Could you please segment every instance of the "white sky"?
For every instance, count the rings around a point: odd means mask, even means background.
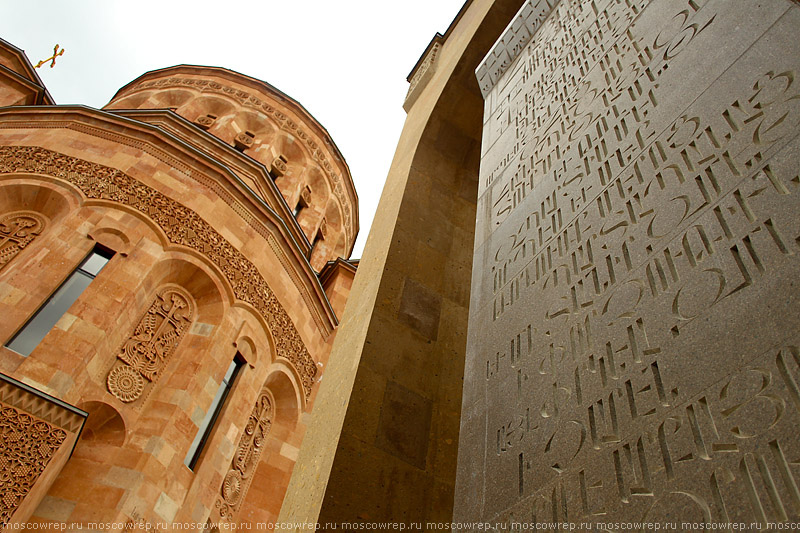
[[[32,64],[51,55],[56,42],[66,50],[53,69],[43,66],[38,72],[57,104],[83,104],[99,108],[106,104],[118,89],[144,72],[183,63],[225,67],[266,81],[300,102],[330,133],[349,165],[359,197],[361,230],[352,257],[360,257],[406,115],[401,107],[408,88],[406,77],[436,32],[444,33],[465,0],[415,0],[393,1],[343,0],[252,0],[248,1],[120,0],[4,0],[0,6],[0,37],[25,50]]]

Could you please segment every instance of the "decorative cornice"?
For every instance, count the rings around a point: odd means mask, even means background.
[[[314,139],[294,121],[284,113],[249,92],[208,80],[180,77],[171,77],[162,79],[141,82],[115,97],[120,98],[143,90],[158,89],[168,87],[187,87],[196,89],[203,93],[215,93],[234,99],[240,104],[256,109],[266,114],[282,129],[290,133],[304,142],[313,160],[319,164],[332,183],[332,191],[342,206],[346,232],[348,241],[353,242],[355,238],[355,221],[357,217],[355,202],[346,196],[343,179],[330,162],[325,152]]]
[[[26,172],[47,175],[67,181],[78,188],[87,198],[117,203],[133,208],[149,218],[162,229],[170,243],[188,247],[202,254],[214,263],[228,280],[237,299],[251,304],[265,319],[274,337],[278,356],[287,359],[296,367],[301,377],[305,397],[309,399],[317,369],[290,318],[254,264],[217,232],[196,212],[116,169],[35,146],[0,147],[0,174]]]
[[[8,376],[0,374],[0,402],[25,412],[63,430],[73,433],[79,433],[88,414],[47,394],[37,390]]]
[[[487,55],[476,69],[476,75],[482,95],[485,99],[491,90],[533,37],[544,21],[560,0],[527,0],[520,9]]]
[[[271,248],[275,254],[294,284],[297,288],[312,315],[315,323],[320,331],[326,339],[332,333],[332,329],[327,325],[317,306],[315,306],[308,291],[302,289],[302,282],[296,272],[291,267],[287,256],[281,247],[278,241],[270,235],[267,240]]]
[[[188,165],[168,152],[150,143],[123,135],[110,132],[106,129],[71,120],[30,120],[0,122],[0,129],[49,129],[62,128],[132,147],[142,151],[181,173],[188,178],[198,182],[211,190],[233,210],[248,225],[265,240],[273,239],[277,243],[272,231],[262,223],[260,219],[252,214],[249,208],[232,195],[220,182],[210,177],[203,170]],[[302,282],[285,250],[279,246],[273,245],[273,249],[306,303],[312,305],[311,289]],[[330,320],[321,322],[315,321],[320,333],[326,338],[329,336],[335,323]],[[316,315],[322,316],[319,311],[314,311]],[[62,105],[55,109],[63,109]],[[315,276],[312,271],[311,276]]]
[[[440,34],[436,34],[421,62],[413,72],[409,80],[410,85],[403,106],[407,113],[416,100],[424,87],[432,76],[436,69],[438,54],[444,40]]]

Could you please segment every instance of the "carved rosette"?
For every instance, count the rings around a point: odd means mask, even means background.
[[[36,238],[41,233],[45,226],[45,219],[40,215],[36,213],[28,211],[18,211],[7,214],[0,219],[0,269],[10,262],[16,255]]]
[[[27,495],[31,490],[54,454],[65,440],[67,436],[66,432],[13,407],[0,403],[0,448],[3,452],[0,456],[0,527],[4,527]]]
[[[208,257],[221,271],[231,285],[237,299],[249,303],[264,317],[276,339],[277,355],[291,362],[299,372],[306,399],[310,397],[317,370],[316,366],[289,317],[256,267],[228,241],[192,210],[131,177],[119,170],[38,147],[28,146],[0,146],[0,174],[27,172],[55,177],[74,185],[88,198],[113,202],[130,207],[146,216],[162,229],[170,243],[188,247]]]
[[[252,479],[252,475],[256,468],[266,439],[270,431],[274,414],[273,402],[268,392],[264,389],[257,400],[241,438],[229,470],[224,479],[219,496],[215,505],[222,519],[231,520],[243,501]]]
[[[155,300],[139,322],[130,338],[123,344],[116,358],[124,364],[117,364],[107,375],[107,384],[109,392],[121,401],[128,403],[134,401],[140,397],[147,382],[155,382],[167,361],[192,323],[194,316],[194,305],[190,296],[184,289],[175,285],[167,285],[159,290]]]

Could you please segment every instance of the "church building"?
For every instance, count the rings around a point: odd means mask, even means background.
[[[800,521],[800,2],[791,0],[467,0],[445,33],[435,35],[407,77],[406,120],[361,260],[348,261],[358,227],[357,199],[346,163],[325,131],[299,104],[266,83],[223,69],[182,65],[148,73],[121,89],[105,109],[55,105],[22,52],[4,41],[0,47],[0,471],[1,523],[114,523],[143,528],[192,523],[206,529],[251,525],[296,531],[354,529],[608,532],[793,529]]]

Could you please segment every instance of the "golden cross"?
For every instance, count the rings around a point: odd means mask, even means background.
[[[39,61],[35,66],[35,68],[40,68],[41,66],[51,60],[50,68],[53,68],[55,65],[57,57],[64,54],[64,49],[59,50],[59,46],[60,45],[56,44],[54,50],[53,56],[49,58]]]

